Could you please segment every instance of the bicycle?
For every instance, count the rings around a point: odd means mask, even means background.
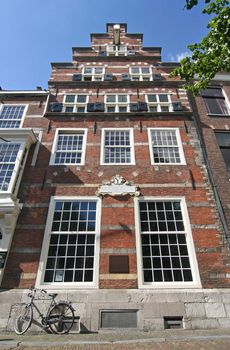
[[[41,319],[41,324],[43,329],[48,332],[50,331],[55,334],[64,334],[68,333],[71,329],[73,325],[75,316],[74,315],[74,310],[70,302],[61,300],[56,303],[55,298],[57,297],[57,293],[50,294],[45,290],[39,290],[32,287],[30,291],[27,295],[31,300],[27,303],[21,303],[20,305],[21,307],[19,312],[16,316],[14,323],[14,330],[16,334],[21,335],[25,333],[30,327],[32,323],[33,319],[33,308],[35,308],[38,314]],[[51,299],[46,315],[43,315],[36,304],[35,305],[34,300],[40,300],[34,298],[39,291],[43,296],[48,295]]]

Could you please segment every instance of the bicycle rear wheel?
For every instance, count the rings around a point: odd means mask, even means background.
[[[61,302],[57,304],[50,310],[48,317],[47,316],[49,326],[51,331],[56,334],[63,334],[68,333],[71,329],[73,325],[74,321],[74,313],[72,307],[67,303],[63,303]]]
[[[33,315],[32,305],[28,304],[20,304],[20,308],[16,316],[14,324],[14,330],[16,334],[21,335],[25,333],[31,325],[32,321]]]

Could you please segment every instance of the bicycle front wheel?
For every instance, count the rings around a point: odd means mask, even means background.
[[[21,303],[20,308],[16,316],[14,324],[14,330],[16,334],[21,335],[25,333],[29,328],[31,326],[33,315],[32,305],[28,304],[22,304]]]
[[[61,302],[57,304],[50,310],[48,317],[47,316],[49,326],[51,331],[56,334],[63,334],[68,333],[71,329],[73,325],[74,321],[74,313],[72,307],[67,303],[63,303]]]

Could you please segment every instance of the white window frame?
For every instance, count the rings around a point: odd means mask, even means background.
[[[93,196],[80,197],[76,196],[51,196],[49,208],[47,218],[45,231],[41,253],[36,281],[35,286],[36,288],[55,289],[64,289],[62,290],[71,289],[83,289],[87,288],[91,289],[95,289],[99,287],[99,261],[100,239],[101,217],[101,199],[97,197]],[[47,259],[49,247],[49,244],[47,244],[52,231],[53,217],[55,206],[56,201],[77,201],[75,200],[84,201],[93,200],[97,201],[96,222],[95,238],[94,271],[93,282],[63,282],[47,283],[43,282],[45,273],[45,266]]]
[[[102,128],[101,141],[101,155],[100,164],[102,165],[106,165],[110,166],[117,165],[123,166],[135,165],[135,161],[134,144],[134,133],[132,128]],[[105,132],[108,131],[129,131],[130,139],[130,146],[131,158],[131,162],[129,163],[106,163],[104,162],[105,150]],[[119,147],[123,147],[121,146],[116,146]]]
[[[28,150],[26,148],[26,142],[21,139],[13,139],[7,138],[8,141],[9,139],[9,144],[11,143],[16,144],[20,144],[20,147],[17,155],[16,160],[10,181],[9,185],[7,190],[0,190],[0,193],[7,193],[5,194],[12,193],[16,195],[16,194],[18,190],[23,172],[25,166],[26,160],[28,154]],[[1,143],[6,144],[3,140]],[[26,155],[23,157],[24,153]]]
[[[185,165],[186,163],[186,162],[183,149],[182,140],[181,142],[180,132],[179,128],[167,128],[161,127],[163,128],[148,128],[148,132],[149,148],[150,155],[151,165],[157,165],[155,166],[161,165],[165,166],[172,165]],[[179,150],[180,158],[181,162],[177,163],[155,163],[154,160],[152,145],[152,143],[151,132],[156,130],[157,131],[175,131]],[[163,145],[162,147],[164,147]],[[167,147],[166,145],[165,147]]]
[[[201,288],[201,283],[200,279],[198,266],[192,234],[189,218],[185,197],[140,197],[134,199],[135,221],[136,233],[137,261],[138,281],[138,288],[142,289],[157,288],[155,289],[180,288],[186,289],[189,288]],[[143,273],[142,253],[141,230],[141,224],[139,208],[139,202],[143,201],[180,201],[181,205],[184,227],[185,225],[185,233],[188,252],[189,259],[193,278],[193,282],[144,282]]]
[[[106,67],[100,66],[84,66],[82,70],[83,81],[102,81],[104,80],[105,68]],[[99,68],[102,69],[102,73],[95,73],[95,70]],[[90,69],[88,68],[92,69],[92,73],[85,73],[85,69]],[[85,80],[85,77],[91,77],[91,80]],[[102,78],[100,79],[95,79],[97,78]]]
[[[69,93],[71,94],[66,94],[64,97],[63,108],[63,112],[70,113],[82,113],[87,112],[87,105],[89,101],[89,95],[85,94],[73,94]],[[86,102],[82,103],[78,102],[77,101],[78,96],[86,96]],[[74,102],[66,102],[66,97],[70,95],[75,96],[75,98]],[[66,107],[73,107],[73,111],[71,112],[66,112]],[[79,107],[84,107],[84,112],[78,112],[77,109]]]
[[[162,107],[167,106],[168,108],[168,112],[169,112],[173,112],[173,108],[171,100],[171,95],[167,93],[162,93],[158,94],[154,93],[149,93],[145,95],[145,100],[148,106],[148,110],[150,113],[150,107],[152,106],[157,107],[157,111],[155,112],[162,112],[161,108]],[[168,102],[161,102],[159,96],[161,95],[167,95],[168,97]],[[151,95],[155,95],[157,101],[155,102],[149,102],[148,100],[148,96]],[[162,111],[165,113],[167,113],[166,111]],[[154,113],[153,111],[152,113]]]
[[[115,94],[117,93],[112,93],[110,94],[106,94],[104,98],[105,108],[106,108],[106,112],[111,113],[109,112],[108,111],[108,107],[115,107],[115,111],[117,114],[119,111],[119,107],[125,107],[127,108],[126,112],[119,112],[121,113],[125,113],[129,112],[130,98],[131,97],[127,94],[125,93],[121,93]],[[124,95],[127,97],[127,102],[119,102],[118,100],[118,96],[121,96]],[[115,96],[115,102],[107,102],[107,96]],[[110,112],[113,113],[115,113],[114,112]]]
[[[11,129],[18,129],[22,127],[24,121],[28,108],[28,104],[24,104],[18,103],[20,104],[0,104],[0,119],[2,119],[1,116],[2,112],[4,107],[15,107],[19,106],[20,107],[24,107],[24,109],[20,124],[20,126],[16,128],[0,128],[0,130]]]
[[[123,45],[119,45],[109,44],[106,46],[107,55],[110,56],[127,56],[128,52],[128,50],[127,45],[121,44]],[[120,50],[120,47],[124,48],[124,50]],[[112,47],[113,47],[113,50],[109,49]]]
[[[56,130],[53,144],[51,154],[49,165],[62,166],[68,165],[69,166],[80,166],[85,164],[86,143],[87,141],[87,132],[88,130],[84,128],[58,128]],[[58,138],[59,134],[82,134],[83,136],[83,147],[82,152],[81,163],[61,163],[59,164],[55,163],[56,151],[58,142]]]
[[[129,68],[129,72],[132,81],[152,81],[152,68],[149,66],[132,66],[130,67]],[[144,69],[147,68],[149,69],[149,73],[142,73],[142,69]],[[134,68],[139,70],[139,73],[132,73],[132,69]],[[144,78],[150,78],[146,80]],[[139,79],[134,79],[134,78],[138,78]]]

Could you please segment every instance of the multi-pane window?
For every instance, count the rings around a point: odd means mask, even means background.
[[[178,129],[149,129],[150,152],[151,156],[152,164],[179,164],[184,163],[184,158]]]
[[[215,133],[217,140],[218,144],[225,162],[227,169],[230,175],[230,133],[228,132],[217,132]]]
[[[79,129],[58,129],[56,135],[52,153],[51,161],[50,163],[55,165],[66,164],[77,164],[81,165],[84,164],[85,147],[86,139],[86,131]]]
[[[140,221],[141,233],[141,249],[142,263],[143,281],[145,284],[149,284],[171,282],[192,282],[193,279],[187,241],[187,233],[185,227],[181,204],[182,206],[181,200],[176,200],[142,201],[139,202]]]
[[[19,128],[21,125],[22,120],[24,115],[25,109],[25,105],[3,105],[0,111],[0,128]]]
[[[106,112],[119,112],[121,113],[126,112],[128,111],[129,101],[129,96],[124,94],[113,95],[111,94],[112,95],[107,95],[105,96]]]
[[[1,142],[0,145],[0,191],[5,191],[9,190],[9,189],[15,170],[16,163],[21,145],[20,143],[14,143],[8,142],[10,143]]]
[[[149,67],[131,67],[130,69],[130,73],[133,81],[147,81],[151,80],[151,68]]]
[[[146,95],[146,101],[148,104],[148,108],[149,112],[170,112],[172,111],[172,107],[170,97],[170,95],[166,94],[150,94]]]
[[[110,56],[123,56],[127,55],[127,46],[125,45],[108,45],[107,48],[107,54]]]
[[[87,109],[88,95],[79,94],[77,95],[65,95],[64,104],[64,111],[66,112],[70,112],[79,113],[86,112]]]
[[[83,80],[86,81],[99,81],[103,80],[104,70],[104,68],[102,67],[84,67],[83,70]]]
[[[95,200],[57,200],[55,203],[54,213],[53,213],[51,230],[49,233],[49,245],[45,268],[44,279],[44,283],[91,283],[94,281],[95,259],[95,247],[97,243],[96,238],[97,229],[96,220],[97,206],[98,202]]]
[[[201,94],[204,100],[208,113],[213,114],[225,115],[229,115],[230,114],[230,110],[226,99],[221,88],[207,88],[203,90],[202,89]]]
[[[103,130],[103,140],[102,145],[103,143],[102,154],[102,164],[134,164],[133,136],[132,130],[126,129],[113,129],[115,130],[109,129],[111,130]]]

